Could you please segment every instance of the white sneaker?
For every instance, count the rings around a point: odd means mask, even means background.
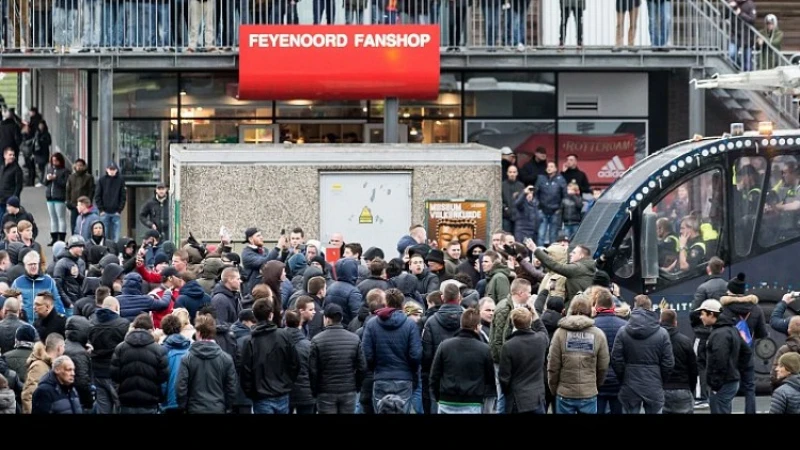
[[[38,181],[35,185],[35,187],[42,187],[44,186],[40,183]]]
[[[525,51],[525,47],[524,44],[520,43],[517,46],[517,51],[519,52],[523,52]]]

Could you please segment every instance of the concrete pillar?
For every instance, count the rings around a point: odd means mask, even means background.
[[[399,98],[385,98],[384,115],[384,143],[399,143],[399,118],[398,114],[399,110]]]
[[[113,71],[109,69],[100,69],[98,72],[98,87],[97,91],[98,99],[98,109],[97,113],[98,121],[98,130],[99,160],[94,163],[93,172],[98,176],[104,173],[105,168],[109,162],[113,161],[117,162],[118,156],[116,149],[112,148],[113,140]]]
[[[692,138],[696,133],[705,137],[705,127],[706,121],[705,117],[706,109],[706,89],[696,89],[694,85],[689,85],[689,134],[688,138]],[[691,68],[689,79],[701,79],[705,78],[705,72],[703,68]]]

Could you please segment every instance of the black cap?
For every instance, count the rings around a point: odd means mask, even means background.
[[[144,238],[146,239],[151,238],[155,238],[160,240],[161,236],[159,232],[157,230],[149,229],[145,234]]]
[[[159,264],[168,263],[169,263],[169,259],[166,255],[166,254],[160,252],[155,255],[154,260],[154,266],[158,266]]]
[[[558,233],[556,240],[556,242],[569,242],[570,240],[566,233],[565,233],[562,231]]]
[[[178,272],[176,268],[169,266],[171,267],[167,267],[163,270],[160,272],[162,282],[164,282],[170,277],[177,276]]]
[[[736,278],[731,279],[727,285],[727,289],[731,294],[740,295],[744,295],[746,291],[745,277],[745,273],[738,273]]]
[[[156,189],[167,189],[167,187],[165,183],[161,182],[156,187]]]
[[[608,288],[612,287],[611,286],[611,280],[609,275],[607,272],[600,270],[596,270],[595,275],[594,273],[592,284],[596,286],[600,286]]]
[[[257,322],[252,309],[251,308],[247,308],[242,310],[241,310],[239,314],[238,315],[238,320],[241,322],[248,321],[253,322]]]
[[[254,235],[258,233],[259,231],[258,229],[254,227],[250,227],[245,230],[245,238],[244,243],[247,244],[249,243],[249,239]]]
[[[335,320],[341,320],[343,317],[343,310],[339,305],[332,303],[329,304],[324,307],[324,317],[326,317]]]
[[[441,250],[437,249],[432,249],[428,254],[427,258],[424,260],[427,262],[435,262],[444,265],[444,254]]]
[[[431,250],[430,246],[426,244],[418,244],[409,248],[409,258],[413,257],[416,254],[420,255],[423,259],[427,259],[428,256]]]

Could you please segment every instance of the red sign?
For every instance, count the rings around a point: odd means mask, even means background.
[[[590,184],[595,185],[609,185],[622,175],[635,161],[636,135],[623,133],[619,134],[602,136],[565,134],[559,134],[558,139],[559,148],[558,153],[560,161],[565,161],[568,154],[575,154],[578,158],[578,167],[586,174]],[[555,146],[555,134],[535,134],[519,145],[514,149],[517,154],[524,154],[530,156],[524,161],[519,161],[520,165],[532,158],[536,148],[543,147],[548,150],[548,156],[552,159]]]
[[[240,30],[239,98],[249,100],[289,100],[294,99],[365,100],[391,97],[426,100],[436,99],[439,94],[440,64],[440,30],[438,25],[243,25]]]

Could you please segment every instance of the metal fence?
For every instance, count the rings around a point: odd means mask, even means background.
[[[454,52],[467,48],[475,49],[532,51],[538,48],[561,48],[565,51],[580,51],[587,48],[610,49],[618,51],[659,50],[723,50],[718,30],[708,30],[709,20],[724,20],[719,15],[719,7],[724,5],[698,0],[308,0],[0,0],[0,9],[4,14],[1,29],[3,51],[41,52],[174,51],[236,51],[238,46],[238,29],[240,24],[437,24],[441,25],[442,47]]]

